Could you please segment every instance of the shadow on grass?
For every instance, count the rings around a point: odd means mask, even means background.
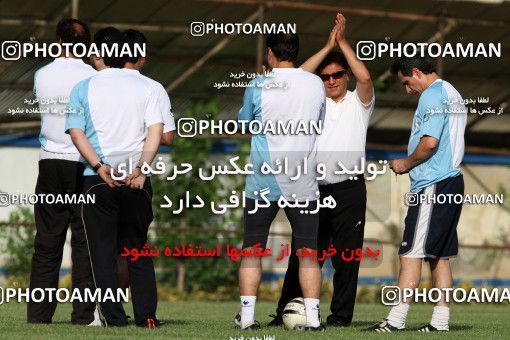
[[[472,325],[464,324],[452,324],[454,325],[450,325],[449,329],[451,330],[449,331],[465,331],[472,330],[474,327]]]
[[[163,327],[167,326],[180,325],[189,325],[194,323],[194,321],[184,320],[174,320],[176,319],[169,320],[163,319],[165,320],[159,320],[164,323],[162,326]]]
[[[183,320],[178,320],[172,319],[174,320],[160,320],[163,324],[161,325],[162,327],[170,325],[170,326],[179,325],[188,325],[193,323],[193,321]],[[88,326],[84,324],[74,324],[70,322],[72,321],[55,321],[51,323],[49,323],[29,324],[32,325],[67,325],[79,327]],[[135,321],[130,321],[127,326],[136,326],[134,322]],[[97,328],[95,327],[90,327],[93,328]],[[117,328],[121,328],[123,327],[119,327]]]

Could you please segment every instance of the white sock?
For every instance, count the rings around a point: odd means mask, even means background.
[[[389,324],[394,327],[401,328],[405,326],[405,324],[407,316],[410,306],[409,304],[400,302],[402,303],[396,304],[398,305],[393,306],[388,315],[387,319]]]
[[[449,307],[447,306],[435,306],[433,311],[432,318],[430,324],[434,327],[440,330],[449,330]]]
[[[319,299],[311,298],[304,298],[305,309],[306,317],[306,326],[312,327],[316,327],[320,326],[319,314],[320,310],[320,301]]]
[[[254,322],[255,305],[256,301],[256,296],[241,296],[241,328],[243,328]]]

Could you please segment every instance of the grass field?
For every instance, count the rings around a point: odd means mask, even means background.
[[[261,322],[263,329],[257,332],[242,332],[234,328],[232,318],[239,309],[238,303],[234,302],[215,303],[211,302],[160,302],[157,316],[167,324],[155,330],[142,329],[132,325],[122,328],[103,328],[70,325],[70,304],[59,305],[52,325],[27,325],[26,320],[26,305],[14,303],[0,305],[0,338],[6,339],[132,339],[144,337],[174,339],[239,339],[243,336],[244,340],[257,339],[263,340],[265,336],[274,336],[274,339],[336,339],[340,337],[351,339],[438,339],[510,339],[510,333],[507,329],[510,323],[510,307],[490,305],[458,305],[452,306],[451,314],[450,333],[444,334],[431,333],[423,334],[413,330],[430,320],[432,306],[420,305],[412,306],[407,324],[409,331],[389,334],[381,334],[365,332],[365,328],[386,316],[388,308],[381,305],[357,305],[355,313],[355,320],[350,328],[328,328],[325,333],[315,333],[291,331],[272,327],[265,327],[270,319],[267,315],[274,312],[274,304],[263,302],[257,304],[256,318]],[[126,312],[132,316],[131,306],[126,304]],[[327,316],[327,306],[323,305],[322,315]]]

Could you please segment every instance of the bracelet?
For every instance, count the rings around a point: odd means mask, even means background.
[[[101,167],[102,166],[105,164],[100,160],[93,168],[93,170],[96,174],[97,172]]]

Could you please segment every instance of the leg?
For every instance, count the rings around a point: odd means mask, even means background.
[[[452,288],[453,282],[449,259],[456,256],[458,252],[458,241],[456,229],[460,216],[462,208],[462,204],[449,203],[451,204],[434,204],[432,211],[430,227],[425,247],[426,254],[431,257],[430,263],[432,282],[433,287],[441,290],[446,293],[443,289],[448,288]],[[437,330],[444,331],[449,331],[449,305],[446,301],[446,296],[443,294],[434,308],[430,325]],[[434,185],[436,194],[464,194],[464,183],[462,175],[461,175],[438,182]],[[426,324],[421,330],[425,331],[429,328]]]
[[[83,225],[79,220],[71,224],[72,235],[71,240],[72,276],[72,289],[78,289],[83,295],[85,288],[94,289],[89,253]],[[73,311],[71,315],[71,321],[75,324],[88,324],[94,320],[94,312],[96,305],[94,302],[83,302],[73,301]]]
[[[422,258],[409,258],[401,255],[400,260],[400,268],[397,286],[401,289],[408,288],[413,290],[418,288],[421,278]],[[411,302],[407,300],[406,303]]]
[[[241,329],[250,326],[254,321],[254,314],[256,297],[262,274],[260,257],[242,257],[239,272],[239,287],[241,298]],[[244,212],[244,236],[243,249],[250,248],[259,243],[262,248],[265,248],[271,223],[275,218],[279,208],[276,202],[271,202],[270,206],[266,208],[259,208],[257,212],[249,215],[248,211],[255,209],[255,200],[251,199],[247,199],[247,203]]]
[[[306,326],[315,328],[320,326],[320,308],[319,304],[320,300],[320,293],[322,277],[321,276],[321,268],[316,258],[308,256],[298,256],[299,260],[299,282],[303,293],[307,322]],[[299,208],[286,208],[285,211],[292,228],[294,242],[298,253],[302,254],[307,251],[317,249],[317,239],[319,223],[319,216],[315,214],[301,214]],[[309,203],[308,208],[312,211],[316,208],[317,201]]]
[[[258,257],[243,257],[241,260],[239,274],[239,279],[240,295],[245,296],[256,296],[260,282],[262,273],[261,268],[261,259]]]
[[[93,289],[94,287],[87,242],[81,216],[81,206],[76,204],[68,206],[71,216],[71,220],[70,224],[71,232],[71,248],[72,270],[72,288],[80,290],[82,297],[86,288]],[[83,164],[80,162],[65,162],[62,168],[63,171],[62,176],[66,190],[75,194],[81,194],[83,191]],[[73,304],[73,310],[71,316],[71,322],[75,324],[90,324],[94,318],[95,302],[81,302],[75,301]]]
[[[421,272],[422,258],[409,258],[401,256],[400,259],[400,269],[398,281],[398,286],[402,292],[405,289],[416,289],[419,285],[421,277]],[[390,325],[399,329],[405,328],[405,324],[412,297],[409,299],[403,300],[401,296],[400,301],[397,305],[393,306],[388,315],[387,320]]]
[[[143,190],[130,189],[126,187],[122,188],[120,216],[120,224],[119,237],[122,249],[125,245],[128,249],[136,248],[141,251],[143,246],[147,243],[147,234],[149,226],[153,218],[150,189],[150,179],[147,179]],[[136,325],[144,325],[148,322],[148,318],[155,318],[157,306],[157,293],[155,273],[153,262],[151,257],[141,257],[134,261],[127,261],[135,321]]]
[[[307,298],[320,299],[321,280],[322,281],[321,273],[321,269],[318,261],[312,258],[306,257],[299,257],[299,280],[303,293],[303,298]]]
[[[278,303],[277,312],[277,316],[281,316],[284,308],[288,302],[297,297],[301,297],[303,295],[299,281],[299,261],[296,255],[296,247],[294,246],[295,242],[293,240],[292,245],[292,251],[289,258],[288,267],[286,272],[281,295]],[[323,249],[327,249],[330,245],[330,236],[329,213],[330,215],[329,209],[320,209],[319,214],[318,247],[318,253],[321,254]],[[324,261],[320,261],[319,264],[322,268]]]
[[[429,227],[432,208],[430,203],[425,202],[420,205],[409,207],[405,222],[405,226],[402,245],[399,250],[400,258],[400,270],[397,284],[401,291],[406,288],[414,290],[418,287],[421,277],[421,272],[422,260],[426,257],[425,252],[425,241]],[[398,305],[393,306],[387,318],[389,325],[401,329],[405,328],[405,324],[412,297],[409,300],[401,301]],[[431,185],[420,192],[431,193],[433,189]]]
[[[437,288],[441,290],[445,288],[453,288],[453,279],[451,271],[450,264],[448,259],[435,259],[430,261],[430,264],[433,288]],[[440,301],[436,303],[430,324],[437,329],[442,330],[449,330],[449,304],[446,300],[446,296],[443,294]]]
[[[288,267],[286,271],[284,280],[282,288],[281,296],[278,302],[277,313],[277,317],[281,317],[283,310],[288,302],[297,297],[301,297],[302,293],[301,288],[299,284],[299,261],[296,255],[293,241],[292,246],[291,254],[288,261]]]
[[[117,271],[116,264],[118,252],[117,249],[117,236],[119,205],[119,188],[110,188],[97,176],[86,176],[84,184],[84,193],[95,194],[96,203],[92,205],[82,205],[82,214],[84,223],[84,227],[87,238],[91,261],[93,278],[96,288],[100,289],[104,291],[109,288],[115,292],[117,289]],[[127,325],[127,318],[123,308],[122,303],[108,301],[99,304],[100,310],[106,320],[107,326],[123,326]]]
[[[441,289],[446,288],[453,288],[453,279],[449,260],[445,259],[441,260],[435,259],[434,260],[430,260],[430,264],[433,288],[437,288]],[[442,306],[448,306],[449,304],[444,297],[435,305]]]
[[[59,272],[62,260],[63,250],[70,218],[68,210],[62,204],[45,204],[37,203],[34,207],[36,230],[30,280],[30,289],[41,288],[58,288]],[[36,194],[58,194],[62,193],[61,184],[58,174],[58,160],[41,160],[39,163],[39,174],[35,190]],[[30,323],[50,323],[58,302],[54,298],[52,302],[47,301],[37,302],[29,302],[27,305],[27,321]]]
[[[349,181],[331,185],[329,190],[337,202],[337,206],[331,211],[329,219],[330,229],[332,236],[332,242],[335,249],[339,252],[345,249],[353,250],[363,247],[364,228],[365,224],[366,198],[366,189],[364,181]],[[346,261],[342,260],[341,255],[332,257],[332,264],[335,270],[333,278],[333,283],[334,289],[331,304],[331,310],[332,314],[327,319],[329,325],[340,326],[348,326],[352,321],[355,304],[360,261]]]

